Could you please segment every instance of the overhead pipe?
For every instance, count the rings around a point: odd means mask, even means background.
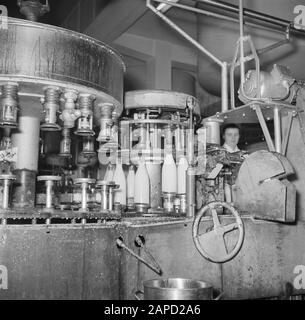
[[[227,16],[224,14],[217,13],[199,8],[188,6],[190,5],[185,5],[178,3],[171,2],[170,0],[152,0],[155,2],[177,8],[185,10],[199,14],[202,14],[210,17],[232,22],[239,23],[239,19],[233,17]],[[245,21],[244,24],[248,26],[257,28],[268,31],[275,31],[282,32],[282,30],[275,30],[274,28],[261,25],[259,25],[256,23]]]
[[[300,29],[297,29],[292,26],[290,21],[283,19],[275,17],[273,17],[267,14],[248,9],[244,9],[244,16],[255,20],[258,20],[265,23],[273,24],[274,26],[286,28],[289,26],[291,26],[291,31],[292,33],[296,33],[300,34],[305,35],[305,31]],[[196,2],[200,2],[211,6],[215,8],[221,9],[235,13],[239,14],[239,6],[238,6],[224,2],[219,1],[205,0],[196,0]]]

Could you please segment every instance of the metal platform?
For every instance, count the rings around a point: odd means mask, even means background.
[[[290,113],[296,115],[298,111],[296,107],[290,104],[281,102],[280,103],[272,101],[270,103],[254,102],[250,103],[229,111],[221,113],[216,113],[216,115],[207,118],[205,121],[208,119],[212,120],[213,119],[217,119],[221,120],[225,123],[235,123],[239,124],[244,123],[259,123],[259,119],[258,119],[256,111],[256,107],[260,107],[265,120],[269,121],[274,119],[274,111],[273,113],[274,108],[279,108],[281,116],[286,116]]]

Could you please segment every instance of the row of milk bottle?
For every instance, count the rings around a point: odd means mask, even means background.
[[[104,180],[107,181],[113,181],[120,187],[115,191],[114,202],[119,203],[123,206],[132,206],[135,204],[139,204],[150,205],[150,180],[146,165],[144,160],[140,160],[136,173],[133,165],[130,165],[126,180],[126,178],[121,161],[117,162],[116,166],[112,165],[108,165]],[[185,156],[181,156],[177,166],[171,152],[168,152],[165,156],[162,168],[162,193],[185,194],[186,192],[186,174],[188,167],[188,162]]]

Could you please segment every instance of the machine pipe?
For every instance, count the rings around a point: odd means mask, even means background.
[[[229,16],[226,16],[226,15],[213,12],[208,10],[204,10],[199,8],[195,8],[187,5],[183,5],[178,3],[173,3],[169,1],[165,0],[152,0],[156,2],[169,5],[172,7],[174,7],[192,12],[199,14],[202,14],[211,17],[219,19],[238,23],[240,19]],[[257,24],[258,23],[254,23],[247,21],[244,23],[249,26],[258,28],[271,31],[280,31],[282,30],[277,30],[271,27],[266,26]],[[291,28],[291,24],[287,21],[286,25],[283,24],[283,28],[285,26]],[[295,29],[292,30],[296,33],[299,33],[300,31],[301,30]]]
[[[151,3],[151,0],[147,0],[147,7],[151,10],[165,22],[172,28],[176,31],[188,41],[196,47],[203,53],[213,60],[216,63],[220,66],[224,63],[220,60],[214,55],[205,48],[190,36],[183,30],[168,18],[161,12],[156,9]]]

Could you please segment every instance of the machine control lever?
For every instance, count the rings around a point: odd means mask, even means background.
[[[143,237],[143,236],[138,235],[135,240],[135,242],[145,253],[153,263],[159,271],[159,274],[162,274],[162,272],[161,268],[158,263],[150,252],[145,245],[145,241]]]
[[[145,247],[145,245],[143,241],[138,236],[135,241],[140,247],[144,249],[145,252],[149,257],[152,263],[151,263],[147,261],[137,254],[125,244],[122,238],[118,238],[116,242],[117,246],[120,248],[125,250],[134,257],[149,268],[158,274],[158,275],[162,275],[163,272],[162,271],[160,266],[159,265],[148,250]]]

